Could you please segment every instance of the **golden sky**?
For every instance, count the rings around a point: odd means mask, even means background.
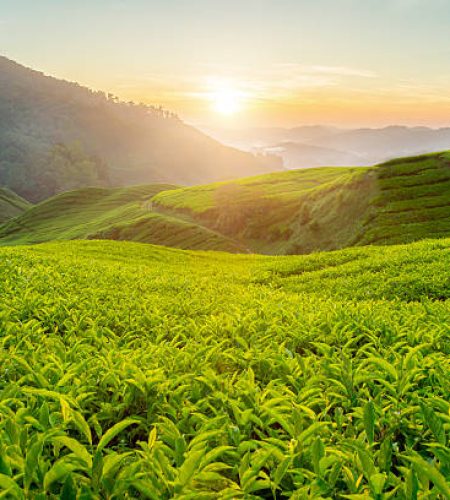
[[[399,124],[442,126],[450,124],[450,6],[449,0],[111,0],[10,0],[0,0],[0,44],[3,55],[46,73],[118,95],[122,99],[161,105],[177,113],[186,121],[201,125],[252,126],[292,126],[304,124],[331,124],[349,126],[376,126]]]
[[[117,87],[116,92],[131,99],[151,103],[155,97],[166,107],[176,111],[193,122],[229,125],[243,125],[290,126],[323,123],[347,126],[380,126],[392,124],[443,126],[450,124],[450,94],[448,85],[421,85],[412,80],[384,81],[375,73],[344,67],[309,67],[298,65],[287,64],[274,66],[272,74],[256,75],[246,75],[235,69],[228,71],[234,77],[208,75],[200,76],[189,81],[182,79],[170,88],[163,80],[152,84],[152,97],[148,98],[146,85],[131,87]],[[230,104],[234,111],[228,115],[220,106],[221,99]]]

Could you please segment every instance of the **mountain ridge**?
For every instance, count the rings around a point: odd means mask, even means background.
[[[306,168],[324,165],[335,166],[343,165],[352,166],[368,166],[402,156],[413,156],[450,149],[450,127],[441,127],[435,128],[422,126],[391,125],[382,127],[341,128],[323,125],[308,125],[289,128],[258,127],[238,130],[204,127],[203,129],[217,139],[227,144],[244,150],[263,153],[274,151],[283,159],[287,168]],[[329,149],[339,151],[339,155],[330,156]],[[278,146],[283,143],[289,143],[289,147],[284,150]],[[323,148],[323,151],[317,150],[311,156],[311,148],[315,148]]]

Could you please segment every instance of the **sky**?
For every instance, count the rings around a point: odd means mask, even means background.
[[[51,75],[115,94],[122,99],[160,105],[176,113],[187,122],[200,125],[229,127],[280,126],[288,127],[307,124],[329,124],[345,126],[381,126],[395,124],[441,126],[450,124],[450,0],[133,0],[0,0],[0,54]]]

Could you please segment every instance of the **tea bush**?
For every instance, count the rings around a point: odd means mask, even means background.
[[[436,240],[401,246],[356,248],[338,252],[292,257],[272,257],[184,251],[125,242],[76,241],[0,249],[0,496],[7,498],[117,499],[121,498],[178,499],[324,498],[377,499],[450,498],[450,307],[450,240]]]

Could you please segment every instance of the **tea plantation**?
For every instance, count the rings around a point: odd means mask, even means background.
[[[117,188],[81,188],[54,196],[36,205],[11,213],[4,220],[0,217],[0,245],[34,244],[59,240],[84,239],[104,239],[155,244],[190,250],[216,250],[237,253],[255,253],[273,255],[295,255],[372,244],[383,245],[409,243],[428,238],[436,239],[450,237],[450,151],[407,158],[399,158],[371,167],[325,167],[278,172],[231,181],[183,188],[162,184],[155,184]],[[0,214],[5,210],[0,193]]]
[[[450,499],[450,239],[441,239],[390,247],[361,247],[306,256],[273,257],[185,251],[127,242],[80,241],[0,248],[0,497],[20,499],[107,499],[138,498],[161,499],[309,498],[390,499]]]

